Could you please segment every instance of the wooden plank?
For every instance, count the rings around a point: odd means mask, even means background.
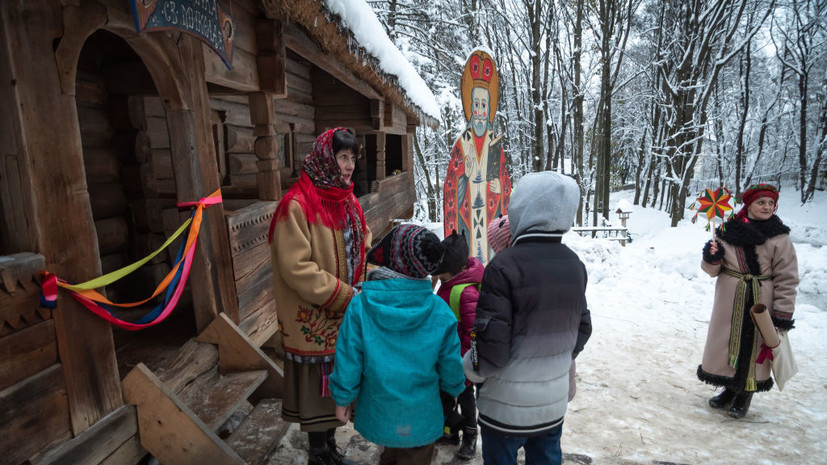
[[[34,212],[31,207],[32,199],[22,193],[31,192],[29,180],[25,173],[26,169],[24,164],[25,160],[17,154],[0,154],[0,176],[5,182],[0,183],[0,208],[4,213],[0,218],[0,248],[9,251],[37,250],[36,244],[38,235],[35,231]],[[0,129],[0,140],[4,139],[1,135],[5,132]],[[0,98],[4,95],[0,92]]]
[[[104,460],[113,453],[124,443],[135,437],[138,433],[137,413],[135,407],[130,405],[126,405],[111,413],[74,438],[62,443],[42,456],[32,461],[32,465],[77,465],[98,464]]]
[[[256,196],[258,186],[257,181],[257,175],[255,173],[251,174],[230,175],[230,185],[238,191],[246,192],[250,195]]]
[[[226,214],[226,222],[229,235],[229,241],[232,245],[232,254],[237,255],[241,252],[252,248],[267,241],[267,234],[277,203],[272,201],[262,201],[256,203],[245,209]]]
[[[244,92],[254,92],[260,90],[259,85],[256,60],[255,55],[243,49],[237,48],[233,50],[232,69],[228,69],[215,51],[205,44],[201,44],[205,73],[204,77],[207,82],[220,85],[228,88]]]
[[[283,40],[282,21],[271,19],[264,20],[255,20],[255,40],[259,48],[256,58],[258,76],[261,90],[282,98],[286,95],[286,83],[285,72],[286,48]]]
[[[233,2],[231,8],[231,13],[234,23],[233,50],[241,49],[253,55],[257,55],[259,50],[255,30],[255,15],[243,8],[235,8],[237,2]]]
[[[121,164],[117,153],[108,149],[84,149],[83,154],[84,164],[87,183],[91,185],[99,183],[114,182],[119,180],[120,174]]]
[[[125,253],[121,252],[100,256],[102,273],[105,274],[119,269],[131,263],[128,259]]]
[[[68,439],[71,435],[71,429],[66,389],[63,376],[63,366],[56,364],[34,376],[0,391],[0,425],[3,425],[3,434],[0,434],[0,449],[4,463],[17,464],[24,461],[53,442]]]
[[[140,199],[130,201],[129,206],[129,211],[134,222],[135,230],[140,231],[155,232],[162,233],[166,231],[162,220],[163,216],[162,212],[166,209],[175,209],[177,211],[175,199]]]
[[[212,367],[218,363],[218,351],[216,347],[210,344],[199,343],[194,339],[189,339],[181,348],[174,359],[165,367],[158,370],[157,376],[171,392],[176,393],[180,392],[186,384],[204,373],[208,372]]]
[[[303,133],[314,134],[316,129],[315,119],[309,119],[278,113],[280,112],[275,112],[276,124],[283,123],[294,124],[294,131]],[[284,126],[279,127],[279,132],[285,134],[290,130]]]
[[[283,387],[283,371],[256,345],[224,313],[213,321],[208,328],[196,338],[202,341],[217,344],[219,348],[220,369],[222,373],[250,370],[263,370],[267,375],[267,380],[257,392],[259,398],[272,397],[281,398]]]
[[[353,120],[364,120],[371,124],[372,120],[370,104],[361,105],[347,104],[338,104],[316,103],[317,114],[323,118],[328,120],[332,119],[341,118]],[[376,131],[376,128],[371,129]]]
[[[118,183],[102,183],[100,184],[89,184],[89,190],[90,201],[92,209],[93,219],[97,220],[119,216],[123,216],[127,209],[127,198],[122,186]]]
[[[286,66],[286,71],[291,74],[294,75],[295,79],[301,80],[307,82],[309,86],[312,64],[307,62],[302,59],[296,59],[293,54],[288,54],[285,62]],[[307,91],[311,90],[308,86]]]
[[[236,285],[237,289],[242,289],[246,287],[244,281],[246,277],[253,273],[257,272],[270,261],[270,248],[266,241],[253,247],[244,249],[233,257],[234,269],[234,275],[236,279]]]
[[[257,175],[257,181],[259,198],[263,200],[278,200],[282,198],[281,183],[280,179],[282,170],[279,166],[279,160],[275,158],[256,161],[256,165],[258,170]],[[285,171],[289,172],[291,168],[284,168]]]
[[[108,457],[102,461],[97,465],[136,465],[141,462],[147,454],[147,451],[141,446],[139,436],[135,435],[122,444],[119,448]]]
[[[21,146],[11,147],[4,145],[9,152],[26,153],[25,165],[31,167],[44,166],[50,169],[29,171],[35,215],[34,222],[38,246],[34,249],[44,251],[47,268],[66,278],[80,281],[99,275],[98,252],[83,171],[83,162],[75,96],[63,94],[60,89],[60,78],[55,61],[53,39],[77,25],[60,23],[61,5],[46,1],[32,1],[23,3],[3,3],[1,31],[4,43],[12,56],[9,64],[3,63],[0,67],[10,66],[17,81],[29,84],[15,86],[19,105],[14,107],[21,122],[20,133],[25,138]],[[54,313],[60,356],[65,368],[66,382],[73,432],[78,433],[122,404],[111,330],[108,324],[69,299],[64,299]],[[45,133],[60,137],[60,144],[54,144],[54,137],[42,137]]]
[[[58,362],[56,337],[53,319],[34,325],[0,338],[0,390],[4,389],[49,367]],[[33,301],[32,306],[37,305]]]
[[[287,89],[287,99],[291,101],[304,104],[311,105],[313,104],[313,97],[311,93],[303,91],[298,88],[288,84]]]
[[[232,154],[228,157],[228,161],[231,174],[254,174],[258,172],[256,163],[259,159],[254,153],[235,153],[237,154]]]
[[[215,97],[211,97],[209,101],[211,109],[224,112],[224,123],[229,125],[249,127],[253,125],[248,99],[245,97],[243,104],[228,96],[222,96],[221,98]]]
[[[244,287],[238,294],[238,304],[240,311],[240,315],[246,314],[248,308],[256,308],[267,302],[275,299],[275,295],[272,280],[272,271],[268,271],[265,267],[258,272],[249,274],[242,283]]]
[[[99,108],[84,106],[77,106],[77,115],[80,126],[80,131],[83,147],[94,148],[106,148],[115,132],[115,130],[103,108]]]
[[[281,417],[281,401],[277,399],[263,399],[243,421],[227,440],[228,446],[240,455],[248,465],[257,465],[266,463],[279,444],[281,438],[289,427],[289,423],[284,421]]]
[[[223,374],[216,379],[208,375],[195,381],[184,389],[179,395],[197,417],[213,430],[217,429],[236,411],[241,407],[258,387],[266,380],[268,375],[266,370],[254,370]]]
[[[302,31],[295,24],[284,24],[284,36],[286,46],[334,77],[353,89],[371,99],[383,97],[375,90],[366,83],[354,75],[348,70],[333,56],[325,53]]]
[[[170,135],[166,117],[146,117],[146,129],[144,132],[149,141],[151,149],[170,148]]]
[[[278,325],[275,300],[264,303],[261,307],[251,310],[246,317],[239,323],[239,327],[250,339],[256,346],[260,347],[266,343],[274,334],[278,332]]]
[[[283,99],[279,100],[276,100],[273,105],[275,113],[279,115],[296,117],[309,120],[314,118],[315,113],[315,109],[313,105],[304,104],[292,101],[288,99]]]
[[[205,78],[203,74],[204,66],[201,42],[196,38],[185,34],[179,37],[175,45],[179,53],[182,67],[186,72],[179,76],[188,91],[189,108],[171,108],[168,112],[169,133],[177,134],[171,150],[176,178],[176,194],[179,201],[194,201],[221,187],[211,131],[209,97],[203,83]],[[222,204],[206,207],[191,275],[192,291],[195,313],[196,327],[203,330],[222,310],[237,318],[237,304],[231,265],[230,248]]]
[[[369,108],[372,102],[380,102],[384,105],[383,100],[369,100],[363,96],[342,85],[337,85],[333,86],[316,86],[315,90],[318,92],[318,104],[326,106],[336,105],[341,106],[357,106],[365,108]]]
[[[253,132],[253,128],[249,126],[241,126],[225,125],[226,136],[225,137],[227,153],[253,153],[254,151],[255,138]]]
[[[98,243],[100,254],[104,255],[126,250],[129,231],[128,226],[124,217],[116,217],[112,218],[108,218],[95,221],[95,227],[98,239]]]
[[[164,465],[187,465],[196,463],[200,465],[246,465],[242,459],[233,451],[173,393],[166,388],[162,383],[144,364],[140,363],[125,377],[123,383],[124,397],[137,407],[139,428],[142,445]]]
[[[30,292],[36,291],[39,284],[36,280],[40,273],[45,267],[44,256],[30,252],[21,252],[8,255],[3,255],[4,259],[0,263],[0,288],[6,295],[0,294],[0,298],[16,297],[21,298],[15,294],[19,286]],[[33,281],[37,282],[35,286],[29,285]]]

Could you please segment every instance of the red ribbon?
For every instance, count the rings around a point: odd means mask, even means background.
[[[769,348],[766,344],[762,343],[760,351],[756,359],[756,364],[762,364],[767,359],[774,362],[774,356],[771,348]]]

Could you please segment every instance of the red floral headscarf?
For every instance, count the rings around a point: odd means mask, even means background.
[[[335,158],[332,144],[334,132],[346,129],[340,127],[326,131],[317,138],[304,163],[299,181],[291,187],[279,202],[268,232],[268,241],[272,242],[275,223],[288,217],[288,206],[291,200],[295,200],[300,204],[309,224],[315,224],[320,220],[324,226],[337,231],[350,230],[352,239],[348,245],[350,256],[359,257],[359,268],[353,271],[354,282],[360,275],[359,270],[363,268],[365,253],[364,236],[366,229],[366,223],[362,209],[353,192],[353,182],[346,184],[341,175],[341,171]]]

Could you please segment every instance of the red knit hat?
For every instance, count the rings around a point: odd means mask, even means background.
[[[777,202],[779,195],[778,189],[774,185],[762,183],[763,184],[754,184],[745,190],[741,196],[741,201],[743,205],[737,216],[738,218],[742,219],[746,216],[749,206],[756,200],[762,197],[768,197],[773,199],[776,204],[776,210],[777,208]]]

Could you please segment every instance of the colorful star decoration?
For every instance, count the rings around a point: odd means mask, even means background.
[[[697,221],[698,214],[705,213],[708,220],[705,230],[709,231],[711,222],[717,217],[724,221],[726,218],[726,214],[729,210],[731,217],[733,208],[730,204],[732,197],[729,190],[725,186],[714,190],[706,188],[703,192],[689,208],[694,210],[697,202],[697,211],[691,221],[693,223]]]

